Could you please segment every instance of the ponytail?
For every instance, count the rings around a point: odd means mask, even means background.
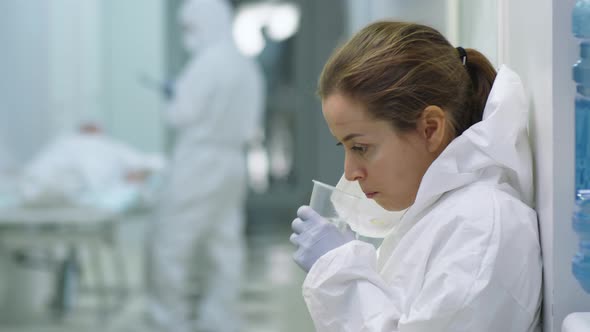
[[[468,101],[468,107],[472,116],[468,127],[478,122],[482,119],[484,109],[493,84],[496,76],[496,71],[487,58],[480,52],[474,49],[469,48],[465,50],[467,54],[465,65],[472,84],[471,88],[470,97]],[[468,128],[462,128],[463,131]]]

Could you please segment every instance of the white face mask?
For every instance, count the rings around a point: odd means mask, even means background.
[[[360,198],[355,207],[348,206],[336,200],[333,203],[336,210],[342,211],[342,215],[346,215],[346,221],[352,230],[362,236],[376,238],[384,238],[397,226],[407,209],[399,211],[390,211],[386,210],[377,204],[374,200],[366,198],[357,181],[352,182],[346,180],[343,175],[336,187],[340,190]]]

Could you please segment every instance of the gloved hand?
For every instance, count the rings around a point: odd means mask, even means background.
[[[292,223],[293,233],[289,240],[298,247],[293,256],[294,261],[304,270],[308,272],[316,261],[320,257],[329,251],[349,242],[355,239],[355,234],[348,226],[344,231],[340,230],[333,224],[328,221],[308,206],[301,206],[297,212],[298,218],[294,219]]]
[[[175,82],[171,80],[164,82],[161,86],[161,90],[163,95],[166,100],[170,100],[173,99],[175,91],[174,89],[175,87]]]

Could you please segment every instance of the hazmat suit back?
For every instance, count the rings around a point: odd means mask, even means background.
[[[540,330],[539,319],[541,299],[541,258],[536,214],[532,207],[533,196],[532,161],[527,132],[528,107],[519,77],[505,66],[499,70],[486,105],[483,120],[475,124],[454,140],[429,167],[422,180],[415,201],[398,221],[383,231],[384,240],[378,251],[365,242],[352,241],[325,254],[313,265],[303,285],[303,293],[317,331],[356,331],[443,332],[492,331],[519,332]]]
[[[173,98],[166,112],[166,119],[175,132],[176,139],[170,170],[155,223],[150,236],[148,270],[149,313],[156,325],[168,331],[239,331],[238,301],[243,255],[244,204],[246,189],[246,168],[244,147],[253,136],[259,124],[264,106],[264,81],[260,70],[254,61],[241,55],[234,44],[231,33],[231,10],[226,0],[189,0],[181,8],[179,19],[185,30],[183,40],[192,57],[176,81]]]

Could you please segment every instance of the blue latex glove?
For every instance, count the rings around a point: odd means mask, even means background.
[[[294,261],[304,270],[308,272],[316,261],[327,252],[351,241],[355,239],[355,233],[347,227],[344,231],[340,230],[333,224],[328,221],[308,206],[301,206],[297,212],[298,218],[294,219],[292,223],[293,233],[289,240],[298,247],[293,256]]]
[[[163,95],[166,100],[170,100],[173,99],[174,95],[174,81],[166,81],[168,82],[164,82],[161,86],[161,90]]]

